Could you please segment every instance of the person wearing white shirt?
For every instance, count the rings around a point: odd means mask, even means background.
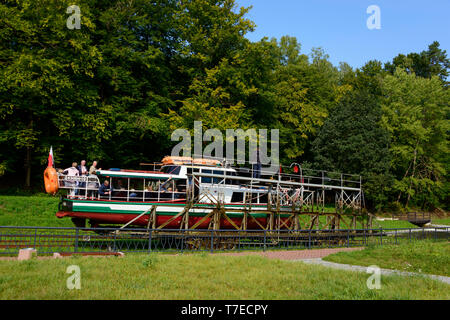
[[[79,176],[79,172],[77,168],[77,163],[73,161],[72,166],[64,170],[63,173],[64,174],[68,176]],[[77,182],[75,181],[66,181],[66,184],[73,187],[70,192],[70,196],[75,196],[76,192],[77,191],[75,187],[77,184]]]

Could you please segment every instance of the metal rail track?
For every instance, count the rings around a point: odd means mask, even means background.
[[[390,229],[328,230],[264,231],[266,230],[250,231],[218,230],[190,230],[128,229],[109,228],[105,229],[79,228],[19,227],[0,226],[0,255],[6,255],[17,254],[21,248],[36,248],[38,253],[47,254],[55,252],[63,253],[98,252],[150,252],[154,251],[165,252],[203,251],[242,250],[299,249],[363,246],[369,244],[382,245],[416,241],[425,239],[449,241],[450,227],[422,228],[411,229],[407,228]]]

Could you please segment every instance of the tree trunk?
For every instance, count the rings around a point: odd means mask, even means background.
[[[411,177],[409,186],[407,199],[406,203],[406,207],[407,207],[410,200],[410,192],[412,184],[412,178],[414,178],[416,166],[417,153],[417,149],[418,141],[414,150],[414,154],[413,165]]]
[[[411,163],[410,163],[408,168],[405,173],[403,177],[403,179],[407,176],[411,167]],[[401,196],[402,196],[402,192],[400,190],[397,200],[397,202],[400,202]]]

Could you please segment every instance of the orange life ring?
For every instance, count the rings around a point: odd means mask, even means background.
[[[53,195],[57,193],[59,187],[58,184],[58,175],[56,171],[53,167],[47,167],[45,171],[44,172],[44,178],[45,188],[46,192]]]

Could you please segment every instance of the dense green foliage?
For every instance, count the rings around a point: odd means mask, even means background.
[[[4,0],[0,5],[0,174],[4,186],[12,184],[42,187],[42,174],[50,146],[54,148],[57,166],[66,168],[74,160],[100,160],[100,167],[137,167],[140,162],[159,161],[177,143],[169,140],[173,129],[180,128],[192,129],[194,120],[202,120],[204,129],[253,128],[279,129],[281,161],[285,164],[296,162],[363,175],[367,202],[372,207],[382,208],[394,203],[400,206],[438,207],[448,203],[448,130],[449,98],[447,78],[450,64],[445,51],[434,41],[426,51],[398,56],[386,65],[374,60],[355,70],[344,62],[338,67],[332,65],[324,51],[317,47],[308,55],[303,53],[297,39],[288,36],[251,42],[244,36],[256,27],[246,16],[249,8],[238,8],[233,0],[134,0],[130,1],[82,0],[76,2],[81,11],[81,29],[68,29],[66,25],[68,0]]]
[[[313,150],[316,161],[322,168],[333,171],[350,172],[359,172],[365,178],[365,191],[369,199],[380,205],[387,200],[386,190],[392,181],[389,174],[389,136],[379,123],[381,119],[381,107],[376,96],[364,91],[354,91],[343,98],[327,119],[319,134],[313,143]]]

